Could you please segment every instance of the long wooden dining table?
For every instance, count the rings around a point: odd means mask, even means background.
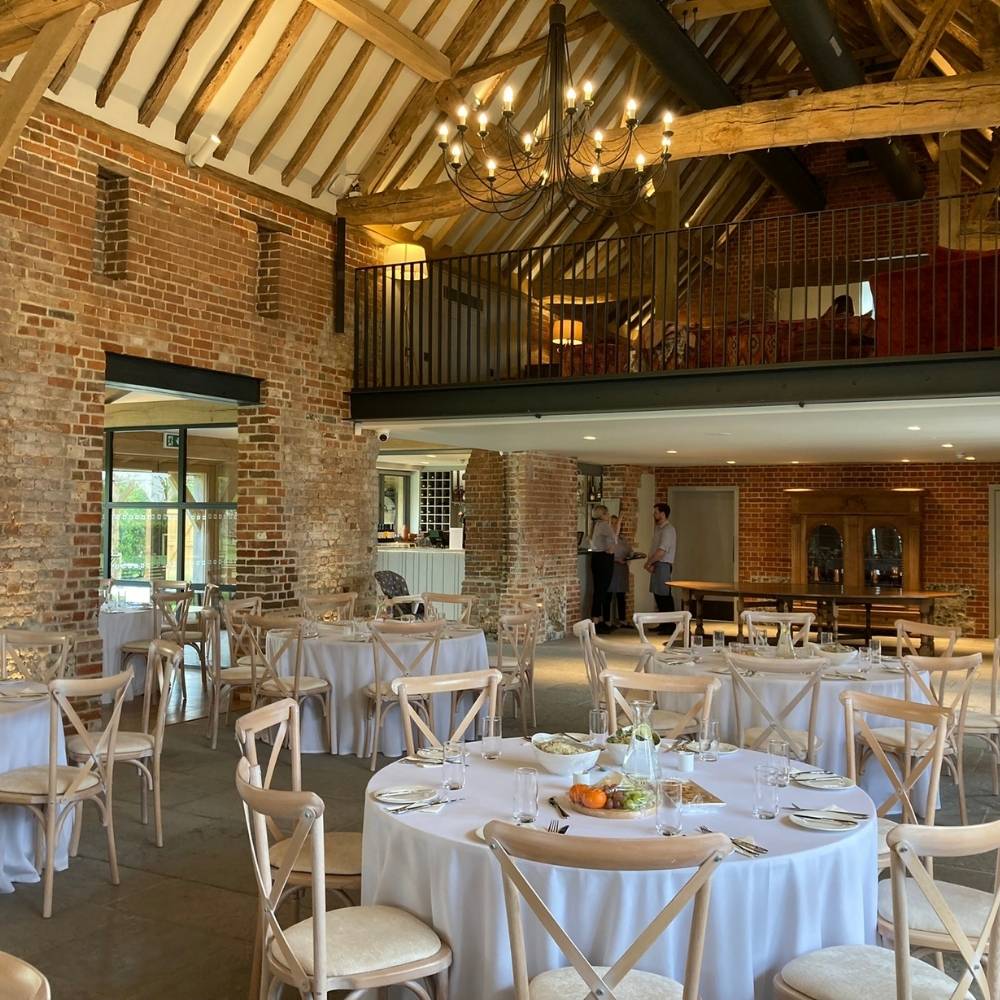
[[[791,611],[796,601],[816,603],[821,623],[833,626],[839,606],[862,606],[865,611],[865,642],[870,641],[872,634],[872,607],[879,606],[917,607],[921,622],[929,622],[933,616],[936,600],[959,597],[957,593],[944,591],[910,590],[888,587],[850,587],[842,584],[717,582],[681,579],[670,581],[670,586],[680,591],[683,604],[695,620],[695,634],[704,636],[703,614],[705,598],[710,597],[729,597],[773,600],[779,612]]]

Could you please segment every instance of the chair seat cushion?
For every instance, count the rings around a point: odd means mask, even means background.
[[[984,712],[969,710],[966,715],[965,726],[966,733],[995,733],[1000,731],[1000,716]]]
[[[892,950],[871,946],[836,946],[810,953],[792,960],[780,972],[781,979],[790,987],[812,1000],[844,1000],[851,997],[867,1000],[896,1000],[895,971],[895,956]],[[910,958],[912,1000],[941,1000],[950,996],[958,983],[934,967],[918,959]],[[972,1000],[972,993],[966,993],[967,1000]]]
[[[328,682],[321,678],[308,675],[301,675],[299,685],[299,692],[303,694],[327,690],[329,686]],[[260,691],[266,695],[276,695],[285,698],[286,692],[273,680],[268,680],[260,685]],[[282,677],[282,683],[286,686],[288,691],[292,690],[294,679],[290,677]]]
[[[237,666],[235,667],[224,668],[219,671],[220,681],[225,684],[252,684],[253,673],[250,667]]]
[[[389,906],[374,905],[343,908],[326,913],[326,954],[327,972],[330,977],[349,977],[427,959],[439,951],[443,943],[432,929],[404,910]],[[309,918],[287,928],[285,935],[292,951],[308,975],[313,973],[313,920]],[[285,966],[280,950],[273,942],[270,947],[270,960],[277,966]]]
[[[651,973],[631,970],[614,989],[615,996],[621,1000],[683,1000],[683,986],[676,981]],[[589,991],[577,972],[571,966],[542,973],[531,981],[529,988],[529,1000],[585,1000]],[[596,971],[602,976],[607,973],[609,967],[596,967]]]
[[[145,733],[124,731],[118,730],[115,746],[115,758],[130,756],[148,756],[153,752],[154,744],[153,736]],[[67,754],[74,757],[88,758],[89,753],[83,739],[78,734],[66,738],[66,746]]]
[[[147,655],[151,639],[147,640],[136,640],[128,642],[122,644],[120,648],[122,654],[140,654]]]
[[[905,743],[905,729],[902,725],[898,727],[881,727],[872,729],[872,734],[882,746],[892,749],[901,749]],[[921,749],[921,745],[925,740],[929,732],[928,728],[913,725],[910,732],[910,744],[913,752],[922,755],[932,749],[931,744]],[[945,741],[945,754],[949,753],[952,749],[950,740]]]
[[[953,883],[934,880],[936,885],[964,931],[974,942],[981,934],[992,904],[992,893]],[[912,879],[907,879],[905,885],[909,926],[910,930],[943,935],[947,933],[933,908]],[[882,920],[893,923],[891,880],[879,881],[878,902],[878,914]]]
[[[28,796],[46,796],[48,789],[49,773],[46,765],[31,767],[27,767],[0,773],[0,797],[5,793]],[[79,775],[80,769],[72,766],[64,765],[56,767],[56,781],[57,795],[65,794],[70,785]],[[89,773],[81,782],[78,791],[88,790],[99,784],[99,778],[93,773]]]
[[[786,729],[791,747],[798,756],[805,756],[808,739],[808,732],[804,730]],[[766,727],[749,727],[744,732],[744,746],[753,746],[764,732]],[[814,735],[813,741],[815,750],[822,746],[822,741]],[[772,733],[771,738],[778,739],[782,738],[780,733]],[[765,744],[762,749],[768,750]]]
[[[361,875],[362,844],[362,833],[342,832],[330,832],[325,834],[325,874],[330,875]],[[309,874],[312,870],[311,848],[308,839],[302,846],[292,866],[292,871]],[[277,868],[284,864],[288,853],[290,840],[276,842],[270,849],[271,866]]]
[[[4,987],[3,997],[7,1000],[47,1000],[51,996],[48,982],[41,972],[31,965],[12,955],[0,952],[0,982]]]

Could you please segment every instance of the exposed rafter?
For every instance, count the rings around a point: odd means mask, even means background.
[[[901,61],[894,78],[898,80],[912,79],[921,75],[962,0],[936,0],[932,8],[925,16]]]
[[[84,48],[96,23],[96,18],[84,27],[69,53],[66,57],[61,66],[49,84],[48,89],[52,94],[59,94],[72,74],[78,63]]]
[[[95,104],[103,109],[115,87],[127,69],[135,49],[162,1],[163,0],[141,0],[123,40],[119,46],[97,88]]]
[[[64,14],[81,10],[85,5],[82,0],[5,0],[0,6],[0,62],[27,51],[46,24]],[[98,6],[98,17],[129,5],[136,0],[101,0]]]

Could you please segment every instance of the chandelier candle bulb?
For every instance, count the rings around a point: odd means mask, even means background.
[[[512,106],[514,93],[512,87],[508,86],[504,88],[502,97],[503,103],[503,112],[506,114],[511,114],[513,110]]]
[[[594,132],[593,136],[595,148],[595,155],[599,158],[602,152],[603,146],[603,133],[599,130]]]
[[[461,148],[456,144],[451,147],[452,165],[453,167],[458,168],[460,162]]]
[[[488,133],[487,124],[488,126],[488,118],[486,113],[481,112],[478,116],[479,133],[480,137],[485,138]]]
[[[570,87],[566,92],[567,112],[571,113],[575,111],[576,99],[577,96],[574,88]]]
[[[457,110],[457,114],[460,128],[464,128],[467,125],[468,109],[465,105],[461,105]]]
[[[495,179],[495,177],[497,166],[496,162],[493,160],[489,160],[487,164],[488,176],[491,181]]]
[[[526,153],[530,153],[532,148],[533,141],[533,137],[531,133],[525,133],[523,137],[523,142],[524,148]]]
[[[438,127],[439,145],[444,149],[447,146],[449,130],[447,124],[443,123]]]
[[[591,169],[591,178],[592,184],[596,186],[599,182],[600,178],[600,167],[596,164],[594,164]]]
[[[641,153],[636,156],[636,170],[639,174],[643,173],[645,165],[645,156]]]
[[[591,81],[584,81],[583,88],[584,102],[587,106],[593,103],[593,87]]]

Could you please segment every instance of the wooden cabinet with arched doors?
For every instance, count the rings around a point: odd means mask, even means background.
[[[877,586],[916,589],[922,588],[921,560],[921,533],[923,509],[923,491],[906,489],[890,490],[838,489],[834,490],[803,490],[790,493],[792,582],[839,584],[854,588]]]

